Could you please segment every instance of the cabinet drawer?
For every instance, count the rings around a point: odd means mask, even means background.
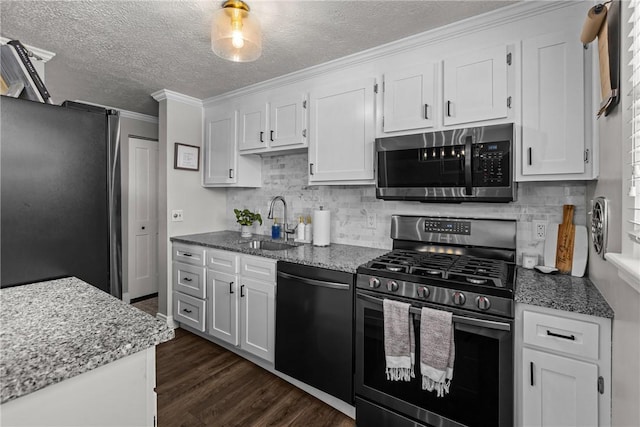
[[[173,286],[175,291],[178,291],[195,297],[204,299],[206,295],[205,292],[205,268],[176,262],[173,262],[173,273],[174,277]]]
[[[231,274],[237,274],[239,269],[238,254],[234,252],[225,251],[221,250],[209,249],[206,252],[206,263],[208,268],[219,272]]]
[[[525,344],[529,344],[595,360],[599,360],[599,324],[584,321],[571,319],[528,311],[523,311],[523,340]]]
[[[205,266],[205,249],[201,247],[187,245],[173,244],[172,248],[173,252],[172,258],[174,261],[178,261],[184,263],[201,266]]]
[[[174,292],[174,320],[189,326],[200,331],[204,332],[205,328],[205,301],[179,292]]]
[[[241,269],[240,274],[244,277],[254,278],[269,282],[276,282],[276,267],[277,261],[272,259],[243,255],[241,259]]]

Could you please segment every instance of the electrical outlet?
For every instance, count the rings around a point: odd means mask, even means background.
[[[533,240],[538,241],[540,241],[545,240],[546,236],[547,222],[543,221],[533,221]]]
[[[366,228],[371,229],[375,229],[377,220],[376,215],[375,213],[370,213],[366,214]]]
[[[183,220],[183,210],[172,210],[171,219],[172,222],[182,222]]]

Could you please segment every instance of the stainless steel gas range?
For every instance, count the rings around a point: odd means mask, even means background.
[[[516,237],[516,221],[510,220],[424,217],[395,215],[391,223],[392,251],[359,267],[357,271],[356,298],[356,422],[359,427],[378,426],[445,426],[468,427],[482,426],[505,427],[513,424],[513,334]],[[454,326],[455,356],[454,373],[449,392],[441,397],[422,389],[418,367],[411,381],[389,381],[385,374],[383,299],[409,302],[415,331],[416,349],[420,348],[419,318],[422,306],[451,312]]]

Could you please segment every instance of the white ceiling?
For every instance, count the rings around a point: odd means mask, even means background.
[[[157,90],[166,89],[203,99],[357,52],[511,4],[513,1],[448,0],[416,1],[288,1],[248,0],[249,5],[260,21],[263,29],[263,54],[257,61],[250,63],[232,63],[216,57],[210,49],[210,23],[212,13],[221,6],[222,1],[165,1],[149,0],[127,1],[112,0],[106,1],[60,1],[0,0],[0,32],[2,36],[57,53],[46,65],[46,84],[56,104],[67,99],[78,99],[157,116],[157,104],[149,95]]]

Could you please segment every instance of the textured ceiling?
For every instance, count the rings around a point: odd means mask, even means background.
[[[263,54],[257,61],[250,63],[232,63],[216,57],[210,49],[210,23],[212,13],[221,6],[222,1],[86,1],[14,1],[0,0],[0,32],[2,36],[19,40],[26,44],[54,52],[56,56],[46,64],[46,84],[56,103],[69,99],[78,99],[157,116],[157,104],[149,95],[160,89],[166,89],[203,99],[334,59],[508,5],[511,1],[308,1],[271,1],[249,0],[249,4],[261,23],[263,31]]]

